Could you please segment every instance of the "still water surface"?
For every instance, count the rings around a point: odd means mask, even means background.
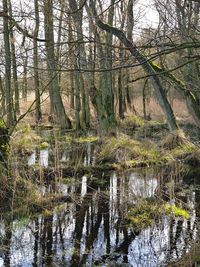
[[[89,177],[75,178],[76,182],[67,185],[61,183],[58,190],[64,195],[68,194],[71,195],[74,201],[64,204],[58,209],[48,216],[40,215],[33,219],[21,221],[16,220],[12,221],[7,221],[2,214],[0,221],[0,266],[20,266],[24,267],[33,266],[122,266],[147,267],[166,266],[169,261],[174,261],[180,258],[190,250],[192,242],[196,239],[198,234],[197,223],[197,218],[199,211],[196,210],[196,205],[199,198],[199,191],[191,190],[187,190],[187,194],[180,198],[188,207],[190,211],[190,219],[175,219],[170,216],[164,216],[156,221],[154,225],[142,230],[135,229],[123,223],[126,215],[130,206],[137,203],[138,198],[164,198],[168,195],[169,201],[175,201],[175,194],[170,192],[166,185],[172,180],[182,184],[182,178],[175,173],[166,176],[164,172],[151,169],[142,169],[135,172],[119,173],[112,173],[103,177]]]

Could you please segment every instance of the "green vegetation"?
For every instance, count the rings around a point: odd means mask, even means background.
[[[73,139],[73,142],[81,144],[87,143],[91,143],[96,142],[100,139],[99,138],[98,136],[84,136],[77,138]]]
[[[151,203],[151,202],[145,200],[141,200],[140,202],[135,205],[135,207],[130,208],[129,212],[128,213],[128,217],[127,217],[131,225],[135,228],[139,230],[140,230],[149,226],[150,226],[161,213],[162,207],[155,203]]]
[[[189,217],[190,217],[188,212],[185,210],[173,204],[174,205],[167,204],[165,205],[164,206],[164,207],[166,214],[170,214],[176,217],[180,217],[185,219],[189,219]]]
[[[173,216],[174,217],[181,219],[189,219],[190,216],[188,212],[182,208],[177,206],[173,204],[173,205],[167,203],[165,204],[153,201],[146,200],[141,199],[139,202],[135,204],[135,207],[131,207],[128,213],[127,217],[129,222],[131,226],[139,230],[140,230],[149,226],[153,224],[159,218],[164,214]]]

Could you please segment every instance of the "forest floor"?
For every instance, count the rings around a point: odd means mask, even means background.
[[[170,102],[173,109],[178,122],[183,123],[190,123],[195,124],[191,116],[188,111],[187,107],[184,101],[180,99],[176,99]],[[146,112],[147,116],[151,118],[152,120],[157,121],[163,124],[165,121],[163,112],[155,98],[151,97],[146,104]],[[50,103],[49,94],[45,93],[41,96],[41,106],[43,117],[41,124],[45,125],[49,125],[48,117],[49,115]],[[27,99],[20,99],[20,106],[21,114],[25,113],[33,103],[35,98],[34,92],[29,92]],[[144,113],[143,110],[143,98],[138,96],[134,98],[132,107],[136,110],[137,114],[142,117]],[[22,121],[31,125],[34,123],[34,117],[35,112],[33,107],[28,113]],[[70,104],[67,97],[63,97],[64,106],[67,107],[66,111],[69,117],[73,120],[74,118],[74,110],[70,108]],[[92,106],[90,106],[91,112],[92,123],[95,124],[95,113]],[[134,113],[134,109],[128,109],[125,115],[130,117]]]
[[[200,131],[195,125],[191,117],[188,112],[186,105],[183,101],[176,99],[171,103],[178,122],[180,126],[180,130],[169,134],[167,125],[164,119],[164,116],[160,107],[154,98],[148,100],[146,113],[151,120],[145,120],[142,118],[143,114],[143,108],[142,97],[136,97],[133,102],[134,107],[138,114],[134,115],[132,110],[128,111],[124,120],[118,120],[118,126],[114,136],[109,133],[107,137],[103,139],[97,137],[97,133],[93,131],[86,133],[86,137],[81,139],[82,144],[95,141],[98,147],[96,154],[97,161],[97,165],[106,165],[111,168],[123,168],[168,163],[175,160],[179,160],[192,165],[200,165],[200,152],[199,137]],[[29,153],[35,147],[49,145],[53,140],[42,140],[38,133],[38,129],[52,128],[52,126],[48,120],[49,108],[49,99],[47,94],[43,94],[42,99],[42,108],[43,118],[38,128],[34,123],[34,110],[31,110],[18,126],[11,143],[14,151],[23,154]],[[72,131],[71,133],[66,133],[59,142],[67,143],[66,146],[72,146],[81,140],[75,136],[77,134]],[[31,92],[26,100],[21,100],[20,107],[21,105],[22,114],[27,111],[34,100],[34,94]],[[94,111],[91,108],[91,122],[93,130],[97,128]],[[73,121],[73,110],[69,109],[66,111]],[[66,98],[65,101],[65,106],[70,106]]]

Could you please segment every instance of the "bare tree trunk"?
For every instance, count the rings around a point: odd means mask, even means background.
[[[56,118],[61,128],[65,129],[66,128],[70,128],[72,127],[71,122],[67,115],[66,115],[61,96],[60,91],[59,83],[58,79],[58,75],[56,71],[56,67],[57,67],[55,54],[54,49],[54,38],[53,17],[53,4],[52,0],[45,0],[44,3],[44,15],[45,33],[46,45],[47,61],[47,65],[49,77],[49,79],[51,82],[49,87],[50,99],[51,102],[53,107],[53,111]]]
[[[72,70],[74,67],[75,63],[74,61],[73,46],[72,41],[73,43],[74,39],[72,31],[72,20],[70,15],[68,18],[68,33],[69,51],[70,51],[69,56],[69,66]],[[69,75],[70,75],[70,106],[73,110],[75,106],[75,97],[74,78],[74,73],[75,72],[71,71]]]
[[[6,107],[7,123],[8,127],[12,125],[14,120],[13,107],[13,98],[11,86],[11,52],[10,47],[9,28],[9,24],[7,16],[3,17],[3,27],[4,33],[3,35],[4,39],[5,59],[5,70],[6,92]],[[4,11],[8,11],[8,4],[7,0],[3,0],[3,9]]]
[[[19,100],[19,88],[18,84],[17,69],[16,55],[15,48],[15,39],[13,31],[13,28],[11,24],[10,30],[11,48],[12,67],[13,84],[14,88],[14,101],[15,113],[18,114],[20,113]],[[12,10],[11,1],[9,0],[9,11],[11,18],[12,16]]]
[[[77,68],[81,68],[86,69],[87,67],[87,60],[85,48],[84,44],[83,31],[83,8],[80,9],[79,8],[79,7],[83,6],[84,0],[80,0],[78,5],[77,1],[75,0],[69,0],[69,4],[70,8],[73,13],[72,16],[77,34],[77,38],[80,43],[78,48],[77,51],[77,62],[78,60]],[[89,128],[90,124],[90,120],[89,101],[89,97],[88,86],[84,83],[85,78],[85,76],[81,73],[76,73],[79,77],[79,87],[80,89],[79,94],[79,98],[81,93],[81,100],[82,104],[81,107],[82,111],[81,122],[81,126],[84,128]],[[77,88],[75,88],[76,93],[75,94],[77,99]],[[79,11],[75,12],[78,8],[79,10]]]
[[[35,94],[36,106],[36,110],[35,114],[36,122],[39,122],[42,118],[41,106],[40,99],[40,84],[39,80],[38,63],[38,45],[37,40],[39,28],[40,19],[39,17],[39,13],[38,0],[34,0],[35,12],[35,20],[34,39],[33,44],[34,46],[33,51],[33,55],[34,73],[34,80]]]
[[[23,58],[23,80],[22,91],[22,95],[23,99],[27,99],[28,89],[28,83],[27,72],[28,58],[28,54],[27,49],[24,45],[24,50],[25,56]]]

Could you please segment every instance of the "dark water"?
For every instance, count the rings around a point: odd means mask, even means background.
[[[11,220],[2,213],[0,220],[0,266],[20,266],[24,267],[33,266],[117,266],[150,267],[165,266],[169,263],[177,260],[190,251],[192,245],[198,236],[198,224],[200,197],[199,186],[194,186],[193,175],[183,175],[182,166],[176,166],[172,168],[166,167],[158,169],[139,169],[135,172],[115,173],[103,173],[97,177],[92,176],[73,179],[72,183],[66,184],[60,183],[58,191],[64,195],[69,194],[74,201],[63,205],[47,215],[38,215],[33,219],[29,218],[18,220]],[[160,200],[164,199],[172,203],[184,204],[190,212],[190,219],[175,218],[171,216],[164,216],[157,218],[154,224],[142,230],[136,229],[126,224],[125,218],[130,207],[136,205],[140,198]],[[48,154],[46,149],[37,156],[40,163],[45,166]],[[84,162],[91,164],[92,157],[89,152],[83,155]]]

